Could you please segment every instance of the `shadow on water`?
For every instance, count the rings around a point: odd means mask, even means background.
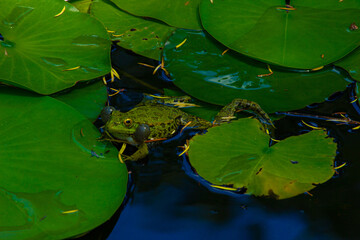
[[[335,161],[339,165],[346,161],[346,166],[337,170],[338,174],[327,182],[317,187],[311,191],[312,196],[303,194],[293,198],[282,200],[276,200],[268,198],[258,198],[240,194],[236,195],[220,194],[210,190],[199,182],[192,172],[185,170],[183,159],[177,156],[175,149],[184,143],[183,138],[173,140],[154,149],[146,160],[134,163],[127,163],[128,169],[131,173],[133,185],[128,195],[128,201],[126,205],[121,207],[109,222],[98,228],[98,233],[91,232],[82,239],[104,239],[115,240],[124,238],[139,239],[328,239],[357,239],[359,222],[360,209],[358,205],[360,201],[360,176],[359,172],[360,142],[360,130],[350,130],[351,127],[314,119],[302,118],[310,122],[327,128],[329,134],[338,144],[338,154]],[[343,93],[336,94],[323,103],[316,104],[297,111],[306,114],[325,115],[329,116],[336,112],[347,112],[350,118],[354,120],[360,120],[359,114],[350,103],[350,96],[354,94],[353,85]],[[283,139],[289,136],[305,132],[310,129],[300,123],[301,118],[286,116],[276,122],[277,130],[277,139]],[[114,225],[113,231],[109,233]]]

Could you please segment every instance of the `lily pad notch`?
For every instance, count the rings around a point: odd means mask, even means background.
[[[323,130],[317,130],[298,136],[289,137],[269,147],[269,136],[260,129],[260,123],[254,119],[240,119],[231,123],[209,129],[206,134],[196,136],[190,141],[189,158],[191,164],[200,176],[212,183],[215,187],[227,190],[247,189],[246,193],[258,196],[270,196],[280,199],[288,198],[309,191],[319,184],[323,183],[331,178],[335,171],[333,165],[337,147],[332,138],[328,138]]]

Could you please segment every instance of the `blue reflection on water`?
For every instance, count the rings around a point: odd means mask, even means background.
[[[115,240],[127,237],[134,239],[270,239],[300,239],[306,237],[306,239],[322,239],[311,232],[303,211],[295,209],[276,210],[269,208],[262,200],[268,201],[269,199],[254,198],[250,196],[237,194],[229,195],[220,194],[215,191],[211,191],[197,180],[186,174],[180,161],[176,161],[176,155],[165,156],[151,157],[146,166],[135,162],[129,168],[132,172],[135,184],[135,189],[129,202],[123,211],[113,231],[108,239]]]
[[[306,233],[307,227],[303,219],[299,214],[294,213],[277,216],[266,212],[259,208],[244,210],[234,210],[240,215],[225,223],[220,223],[211,219],[211,217],[199,219],[198,214],[201,214],[197,206],[182,207],[183,214],[187,217],[174,218],[167,213],[167,206],[162,206],[160,210],[152,207],[133,204],[125,209],[113,232],[108,239],[119,239],[119,236],[131,236],[132,239],[224,239],[294,239],[298,239]],[[169,192],[165,195],[171,195],[181,197],[173,192]],[[209,211],[209,215],[217,213]],[[180,207],[175,205],[169,208]],[[193,218],[185,218],[191,216]]]

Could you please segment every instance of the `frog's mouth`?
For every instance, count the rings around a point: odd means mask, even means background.
[[[105,133],[115,142],[122,142],[130,144],[135,146],[140,144],[147,140],[150,134],[150,127],[146,124],[141,124],[139,125],[138,125],[135,131],[117,131],[113,129],[110,131],[105,125]]]
[[[139,144],[139,143],[135,141],[131,134],[122,133],[118,133],[114,132],[113,133],[109,133],[109,131],[105,130],[105,134],[109,136],[112,139],[109,141],[119,142],[123,142],[128,144],[133,145],[135,146]]]

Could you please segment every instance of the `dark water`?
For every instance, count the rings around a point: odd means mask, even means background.
[[[225,194],[213,190],[207,185],[201,184],[202,180],[191,171],[186,159],[177,156],[177,146],[182,145],[186,135],[155,148],[147,159],[136,163],[128,163],[131,179],[126,203],[111,220],[84,237],[84,239],[105,239],[114,240],[127,238],[136,239],[358,239],[358,232],[360,212],[360,130],[352,130],[349,126],[311,119],[305,119],[309,122],[327,128],[329,136],[333,137],[338,145],[338,154],[335,161],[339,165],[344,162],[348,163],[330,180],[311,191],[312,196],[305,194],[289,199],[277,200],[230,193]],[[298,111],[303,113],[328,116],[336,112],[345,112],[354,120],[360,120],[359,114],[356,110],[356,105],[349,103],[353,98],[354,85],[341,93],[336,94],[323,103],[314,105]],[[310,130],[302,125],[299,118],[291,117],[284,117],[276,122],[277,132],[278,140]],[[120,96],[120,100],[112,99],[116,104],[125,109],[130,106],[131,99],[135,103],[141,100],[141,91],[155,92],[156,89],[137,90],[142,86],[131,87],[131,79],[126,78],[121,81],[129,89]],[[116,53],[120,56],[113,61],[121,68],[133,71],[137,78],[151,77],[152,69],[140,71],[134,67],[139,60],[130,55],[124,60],[123,53]],[[154,79],[153,86],[158,87],[163,86]]]

